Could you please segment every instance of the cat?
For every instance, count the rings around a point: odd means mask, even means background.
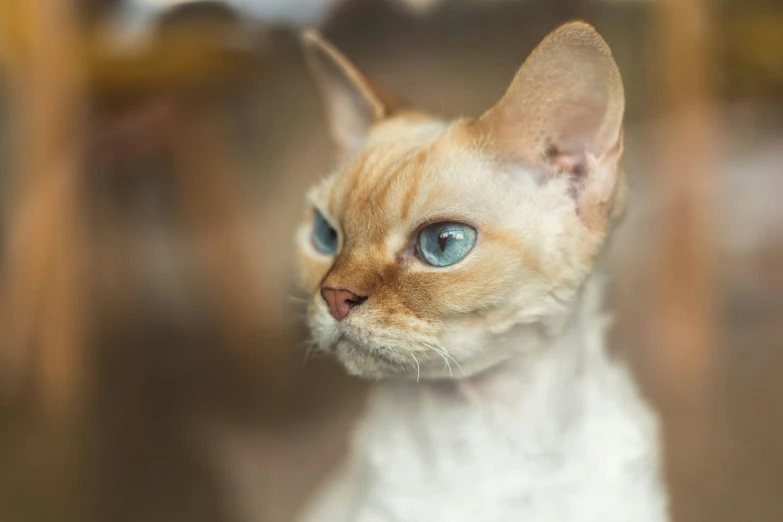
[[[607,44],[591,25],[573,21],[551,32],[524,63],[501,100],[479,118],[448,122],[413,109],[380,89],[329,43],[312,31],[303,33],[304,48],[324,94],[332,134],[342,159],[341,166],[311,189],[303,219],[296,234],[300,284],[308,294],[307,321],[318,350],[333,355],[350,374],[377,381],[344,464],[300,515],[302,520],[317,522],[388,521],[661,522],[669,519],[667,496],[662,478],[658,420],[639,393],[626,368],[606,354],[604,338],[608,320],[601,307],[605,276],[599,266],[603,249],[626,204],[626,179],[622,169],[624,93],[621,77]]]

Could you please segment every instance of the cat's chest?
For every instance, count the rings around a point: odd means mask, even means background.
[[[647,478],[627,476],[647,458],[644,448],[612,448],[613,440],[606,440],[606,446],[590,438],[589,426],[576,410],[558,422],[527,425],[519,422],[513,409],[502,406],[477,407],[460,400],[450,400],[436,390],[430,396],[389,389],[378,392],[358,433],[355,457],[363,492],[357,505],[356,520],[388,520],[393,521],[446,520],[453,522],[483,520],[528,520],[534,522],[573,520],[624,520],[606,517],[611,513],[618,515],[618,495],[634,496],[647,487],[655,488],[654,481],[640,485]],[[637,507],[648,501],[643,497],[655,495],[653,491],[643,491]],[[637,520],[656,520],[657,509],[650,508],[651,519],[633,518]]]
[[[585,470],[584,450],[579,439],[578,419],[573,419],[573,431],[556,431],[549,426],[525,426],[519,423],[512,410],[501,406],[471,407],[460,400],[449,400],[437,389],[428,394],[407,394],[398,390],[381,390],[373,405],[374,411],[366,418],[358,434],[359,451],[364,455],[367,471],[388,487],[428,491],[432,494],[457,494],[461,491],[483,497],[510,497],[516,492],[552,487],[556,484],[565,488],[580,481]]]

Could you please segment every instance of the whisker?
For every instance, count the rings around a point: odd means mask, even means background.
[[[416,382],[418,383],[420,378],[420,366],[418,361],[416,357],[413,353],[409,354],[412,356],[416,364],[417,370],[417,378]]]
[[[306,365],[308,361],[312,358],[316,357],[321,354],[318,349],[318,345],[316,339],[305,339],[300,341],[301,344],[304,348],[303,361],[303,365]]]
[[[459,362],[453,357],[445,347],[438,343],[438,344],[434,345],[436,350],[437,351],[455,363],[462,373],[463,376],[467,375],[464,370],[461,366]]]
[[[305,347],[305,349],[303,357],[303,365],[306,365],[315,351],[315,347],[311,345]]]
[[[433,345],[427,345],[442,357],[445,363],[444,368],[445,370],[448,366],[450,376],[453,376],[453,374],[451,366],[449,361],[446,357],[444,353],[437,346]]]
[[[296,343],[297,347],[301,347],[306,348],[304,349],[310,348],[315,346],[315,342],[312,340],[301,340]]]
[[[454,358],[453,358],[445,347],[441,347],[445,353],[447,357],[453,361],[461,371],[463,376],[465,376],[466,375],[464,370],[461,366],[459,362]]]
[[[547,152],[545,148],[544,147],[539,145],[538,149],[541,156],[541,158],[544,162],[548,162],[549,161],[549,157]]]

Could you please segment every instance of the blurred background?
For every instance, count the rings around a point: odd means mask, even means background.
[[[300,27],[316,26],[376,80],[418,106],[445,117],[477,116],[497,100],[526,56],[544,35],[567,19],[584,18],[597,26],[613,48],[627,87],[626,164],[633,190],[629,213],[613,239],[607,259],[615,277],[608,301],[616,316],[611,335],[611,351],[631,365],[645,394],[662,415],[666,472],[675,522],[783,521],[783,95],[783,4],[772,0],[3,0],[0,4],[0,521],[288,522],[339,457],[369,387],[345,376],[329,359],[304,358],[307,336],[293,276],[293,230],[300,216],[305,188],[332,169],[334,159],[317,90],[303,62],[297,37]]]

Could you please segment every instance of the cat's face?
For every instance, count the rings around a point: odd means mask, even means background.
[[[365,78],[330,46],[311,34],[308,39],[315,64],[327,81],[325,90],[332,112],[335,135],[349,160],[309,192],[307,209],[297,235],[301,285],[309,293],[308,322],[319,349],[333,353],[351,373],[372,378],[390,376],[459,377],[480,371],[520,350],[531,349],[549,319],[567,314],[605,239],[618,197],[617,163],[621,148],[622,91],[614,64],[602,41],[588,25],[572,24],[551,35],[523,67],[503,100],[481,118],[448,123],[397,106],[373,89]],[[536,94],[538,68],[545,65],[551,75],[551,59],[571,63],[573,52],[594,61],[596,69],[581,92],[571,84],[564,94]],[[570,134],[557,126],[565,123],[571,128]],[[608,82],[596,76],[608,72]],[[583,71],[576,83],[585,82]]]

